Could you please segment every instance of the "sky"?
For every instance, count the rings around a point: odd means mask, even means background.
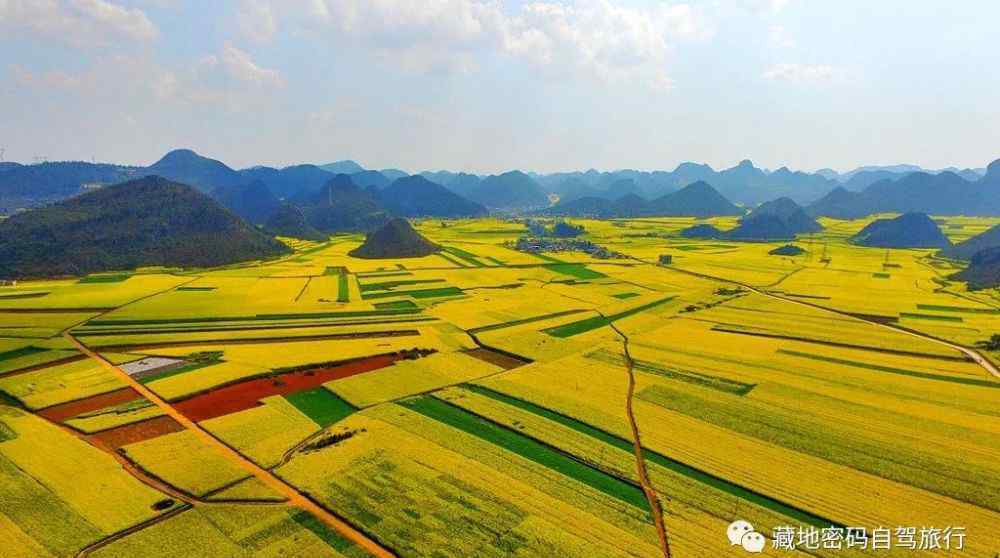
[[[623,168],[672,170],[681,161],[696,161],[724,169],[746,158],[765,168],[850,170],[860,165],[910,163],[930,168],[983,166],[1000,156],[1000,48],[995,31],[1000,3],[993,0],[690,0],[686,2],[659,0],[0,0],[0,147],[5,161],[86,160],[148,165],[173,148],[189,148],[238,168],[261,164],[275,166],[352,159],[367,167],[492,173],[515,168],[539,172]]]

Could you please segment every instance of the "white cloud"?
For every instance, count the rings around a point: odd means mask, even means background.
[[[746,6],[753,11],[763,14],[777,14],[784,10],[791,2],[791,0],[745,0]]]
[[[12,65],[10,68],[16,83],[22,86],[50,88],[57,89],[76,89],[81,88],[82,82],[81,77],[72,75],[59,71],[53,71],[36,73],[19,65]]]
[[[127,8],[105,0],[2,0],[0,4],[0,28],[42,38],[58,40],[77,47],[103,45],[116,37],[140,41],[150,41],[159,37],[159,31],[142,10],[135,8]]]
[[[774,47],[785,48],[790,48],[795,46],[795,41],[789,34],[787,30],[784,26],[775,24],[770,26],[768,32],[769,43]]]
[[[303,24],[317,37],[326,36],[370,49],[378,58],[415,72],[469,72],[477,69],[485,57],[498,54],[510,56],[526,62],[550,75],[585,77],[606,82],[621,80],[656,86],[668,85],[667,65],[676,42],[707,37],[712,32],[697,10],[686,4],[667,4],[644,8],[622,7],[608,0],[582,0],[575,2],[544,0],[528,2],[512,13],[505,12],[499,2],[487,0],[431,0],[420,2],[405,0],[308,0],[301,3]]]
[[[773,81],[784,81],[799,84],[826,84],[834,82],[841,76],[842,72],[834,66],[826,65],[814,65],[791,63],[783,63],[773,65],[765,70],[763,78]]]
[[[520,13],[508,20],[505,30],[504,47],[507,52],[552,71],[573,73],[591,76],[605,82],[618,81],[638,82],[657,87],[669,86],[667,65],[675,40],[703,38],[711,33],[688,4],[666,5],[644,10],[616,6],[606,0],[589,0],[572,5],[550,2],[537,2],[526,5]]]
[[[238,81],[258,86],[274,86],[281,87],[285,85],[284,77],[276,70],[261,67],[251,58],[249,54],[226,42],[223,47],[221,53],[204,57],[198,64],[199,69],[210,69],[221,68],[231,78]]]
[[[274,36],[277,30],[277,26],[272,8],[268,2],[261,0],[243,0],[240,9],[237,14],[237,23],[243,35],[253,41],[258,42],[269,42]]]

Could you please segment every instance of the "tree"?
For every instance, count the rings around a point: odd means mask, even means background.
[[[993,334],[989,340],[985,344],[986,349],[992,351],[1000,351],[1000,334]]]

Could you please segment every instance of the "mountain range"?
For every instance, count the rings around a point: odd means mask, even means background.
[[[615,200],[609,200],[594,196],[587,196],[560,203],[539,212],[541,215],[610,218],[650,216],[690,216],[702,218],[717,216],[743,215],[745,211],[729,201],[710,185],[701,180],[673,192],[652,200],[647,200],[634,193],[629,193]]]
[[[824,216],[846,219],[858,218],[873,214],[890,212],[905,213],[917,212],[941,215],[964,215],[979,216],[1000,215],[1000,159],[988,165],[985,175],[972,183],[957,174],[947,171],[937,174],[921,172],[911,173],[897,179],[883,179],[873,183],[860,191],[851,191],[838,186],[822,198],[807,207],[807,212],[815,216]]]
[[[653,201],[700,180],[709,184],[727,200],[749,207],[780,197],[788,197],[800,204],[807,204],[811,215],[860,216],[876,212],[925,212],[940,214],[1000,215],[1000,170],[994,162],[985,169],[947,169],[929,172],[911,165],[860,168],[842,174],[826,169],[811,173],[781,168],[770,172],[745,159],[735,166],[718,171],[705,164],[686,162],[669,171],[623,170],[604,172],[594,170],[543,174],[513,171],[487,176],[447,171],[423,172],[419,175],[495,212],[520,212],[548,207],[552,198],[564,203],[591,197],[615,202],[630,194]],[[257,166],[239,170],[186,149],[172,151],[148,167],[78,162],[23,165],[7,162],[0,165],[0,213],[10,214],[19,209],[34,207],[76,195],[88,188],[155,174],[208,192],[261,180],[276,198],[287,200],[314,194],[337,174],[348,174],[361,188],[381,190],[408,174],[397,169],[370,170],[351,160],[318,165],[304,164],[281,168]]]

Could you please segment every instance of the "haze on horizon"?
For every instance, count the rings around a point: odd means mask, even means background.
[[[981,167],[998,156],[1000,117],[994,97],[1000,88],[995,30],[1000,4],[984,1],[951,3],[922,1],[808,3],[802,0],[771,0],[662,2],[654,0],[425,1],[381,0],[250,0],[203,3],[190,0],[0,0],[0,144],[6,160],[92,160],[147,165],[175,147],[187,147],[236,167],[354,159],[369,168],[444,169],[487,173],[515,168],[545,172],[597,168],[673,169],[681,161],[704,162],[723,169],[747,157],[760,167],[849,170],[860,165],[910,163],[928,168]]]

